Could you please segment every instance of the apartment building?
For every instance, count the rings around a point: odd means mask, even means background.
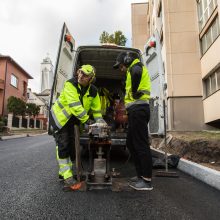
[[[160,45],[161,51],[161,59],[164,75],[164,80],[167,86],[165,93],[166,93],[168,126],[168,130],[196,130],[220,128],[220,93],[220,57],[218,53],[220,45],[219,30],[220,25],[218,16],[220,0],[186,0],[182,1],[176,0],[149,0],[147,9],[147,25],[150,32],[150,38],[157,34],[158,38],[157,46]],[[155,76],[152,80],[155,80]]]
[[[203,81],[203,97],[204,117],[205,123],[215,127],[220,128],[220,75],[220,57],[219,53],[220,49],[220,24],[219,20],[220,8],[220,0],[202,0],[198,1],[197,0],[198,16],[199,32],[200,52],[202,83]]]
[[[146,12],[148,11],[148,6],[150,6],[146,3],[132,3],[131,6],[131,12],[132,16],[131,20],[132,24],[132,43],[133,47],[140,49],[142,52],[145,44],[150,35],[149,34],[149,28],[147,24],[147,16],[148,16]]]
[[[31,75],[30,75],[14,60],[9,56],[6,56],[0,55],[0,116],[8,114],[7,109],[7,101],[10,96],[14,96],[21,99],[25,101],[27,101],[27,89],[28,81],[29,79],[33,79]]]

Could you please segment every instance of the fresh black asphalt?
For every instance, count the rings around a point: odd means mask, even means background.
[[[185,174],[178,171],[180,178],[153,177],[153,182],[154,190],[149,192],[126,191],[120,192],[114,192],[107,190],[98,190],[83,192],[62,192],[62,184],[58,182],[57,173],[58,168],[55,157],[55,144],[53,138],[47,135],[42,136],[30,137],[10,140],[0,141],[0,219],[72,219],[81,220],[86,219],[99,220],[130,219],[134,220],[145,219],[190,219],[195,220],[210,219],[220,220],[220,191],[210,187],[203,183]],[[118,169],[123,177],[131,177],[135,173],[131,162],[124,164],[128,156],[122,151],[112,151],[112,163],[111,167]]]

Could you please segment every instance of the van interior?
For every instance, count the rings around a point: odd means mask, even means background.
[[[116,59],[120,52],[128,52],[132,55],[141,59],[141,54],[138,49],[122,47],[113,46],[83,46],[79,47],[75,55],[75,59],[74,72],[83,64],[90,64],[96,68],[96,80],[94,84],[98,89],[100,96],[104,95],[108,98],[109,102],[108,106],[102,116],[111,128],[111,136],[118,137],[125,137],[125,132],[127,128],[127,124],[126,113],[123,101],[125,81],[125,77],[118,69],[114,69],[113,66],[115,63]]]

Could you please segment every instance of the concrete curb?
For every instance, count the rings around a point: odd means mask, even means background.
[[[201,165],[190,161],[182,158],[181,157],[177,168],[182,171],[211,186],[219,190],[220,190],[220,172],[215,170]],[[164,154],[164,152],[153,148],[151,147],[152,154],[156,156],[163,156]],[[169,153],[168,155],[170,155]]]
[[[47,132],[43,132],[45,133],[37,134],[27,134],[27,136],[31,137],[44,135],[49,133]]]
[[[16,135],[4,136],[0,137],[0,140],[3,140],[1,141],[6,140],[15,139],[19,138],[30,137],[38,136],[48,134],[46,131],[45,133],[37,134],[28,134],[30,133]]]
[[[7,136],[3,136],[2,135],[1,140],[3,140],[15,139],[20,138],[27,137],[27,134],[21,134],[19,135],[15,135]]]
[[[207,167],[201,165],[187,160],[182,158],[181,158],[178,165],[178,169],[194,177],[211,186],[219,190],[220,190],[220,172]]]

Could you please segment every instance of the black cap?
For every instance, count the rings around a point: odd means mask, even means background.
[[[118,69],[120,64],[124,64],[124,59],[126,55],[126,52],[122,52],[117,56],[115,64],[113,66],[114,69]]]

